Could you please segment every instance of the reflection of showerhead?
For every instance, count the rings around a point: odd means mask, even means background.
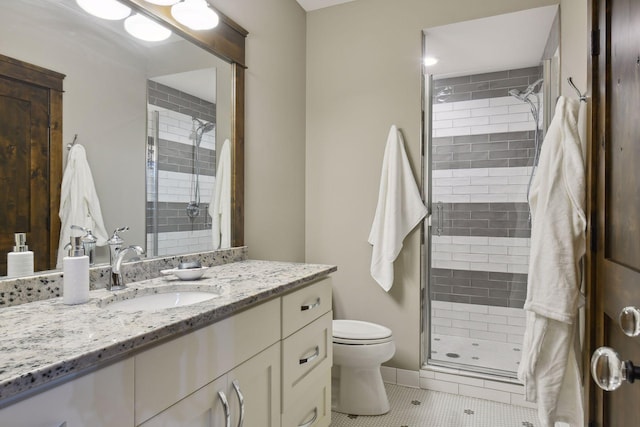
[[[205,122],[199,119],[194,117],[193,121],[198,123],[198,127],[196,130],[196,132],[206,133],[209,132],[214,129],[215,126],[213,122]]]
[[[209,132],[214,129],[214,124],[213,122],[209,122],[207,123],[201,124],[198,129],[203,133],[205,133]]]

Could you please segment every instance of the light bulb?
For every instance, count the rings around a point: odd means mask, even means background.
[[[131,9],[128,7],[115,0],[76,0],[77,4],[88,13],[100,18],[110,20],[119,20],[125,18],[131,14]]]
[[[171,31],[141,14],[136,14],[127,18],[124,23],[124,27],[128,33],[139,39],[152,42],[164,40],[171,36]]]
[[[177,21],[193,30],[204,30],[211,29],[217,26],[219,21],[219,18],[217,14],[213,9],[209,8],[208,3],[204,0],[184,0],[183,2],[173,5],[171,9],[171,14]]]

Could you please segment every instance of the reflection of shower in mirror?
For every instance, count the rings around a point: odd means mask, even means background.
[[[203,135],[213,130],[215,126],[213,122],[205,122],[193,116],[192,120],[193,128],[191,138],[193,142],[192,151],[192,168],[190,196],[190,201],[186,208],[187,216],[190,218],[198,217],[200,213],[200,194],[199,171],[199,150],[202,140]]]

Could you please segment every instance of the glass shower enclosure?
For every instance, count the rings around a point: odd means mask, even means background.
[[[546,126],[553,109],[549,101],[556,99],[558,50],[551,35],[558,7],[552,6],[424,30],[424,54],[441,59],[437,66],[425,67],[423,100],[424,120],[424,192],[430,213],[423,243],[423,280],[424,284],[423,317],[423,361],[427,364],[511,378],[515,378],[520,359],[525,320],[523,306],[526,294],[530,232],[530,221],[527,196]],[[531,22],[542,39],[536,44],[518,47],[517,37],[502,33],[491,39],[494,28],[508,29],[511,22],[517,31],[527,32],[525,22]],[[480,50],[489,57],[472,62]],[[451,53],[452,45],[469,51]],[[518,53],[523,51],[530,54],[525,62]],[[508,40],[508,47],[500,47],[500,38]],[[472,41],[465,35],[476,34]],[[482,31],[492,33],[484,38]],[[508,53],[513,47],[517,54]]]

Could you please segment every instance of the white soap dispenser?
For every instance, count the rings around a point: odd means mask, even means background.
[[[66,246],[69,248],[69,255],[63,258],[63,303],[69,305],[81,304],[89,301],[89,257],[85,255],[82,243],[82,237],[73,237],[72,235],[70,244]]]
[[[7,254],[7,275],[10,277],[14,277],[28,275],[32,275],[34,272],[34,259],[33,252],[28,250],[28,247],[26,243],[26,233],[15,233],[14,237],[15,239],[15,246],[13,247],[13,251]]]

